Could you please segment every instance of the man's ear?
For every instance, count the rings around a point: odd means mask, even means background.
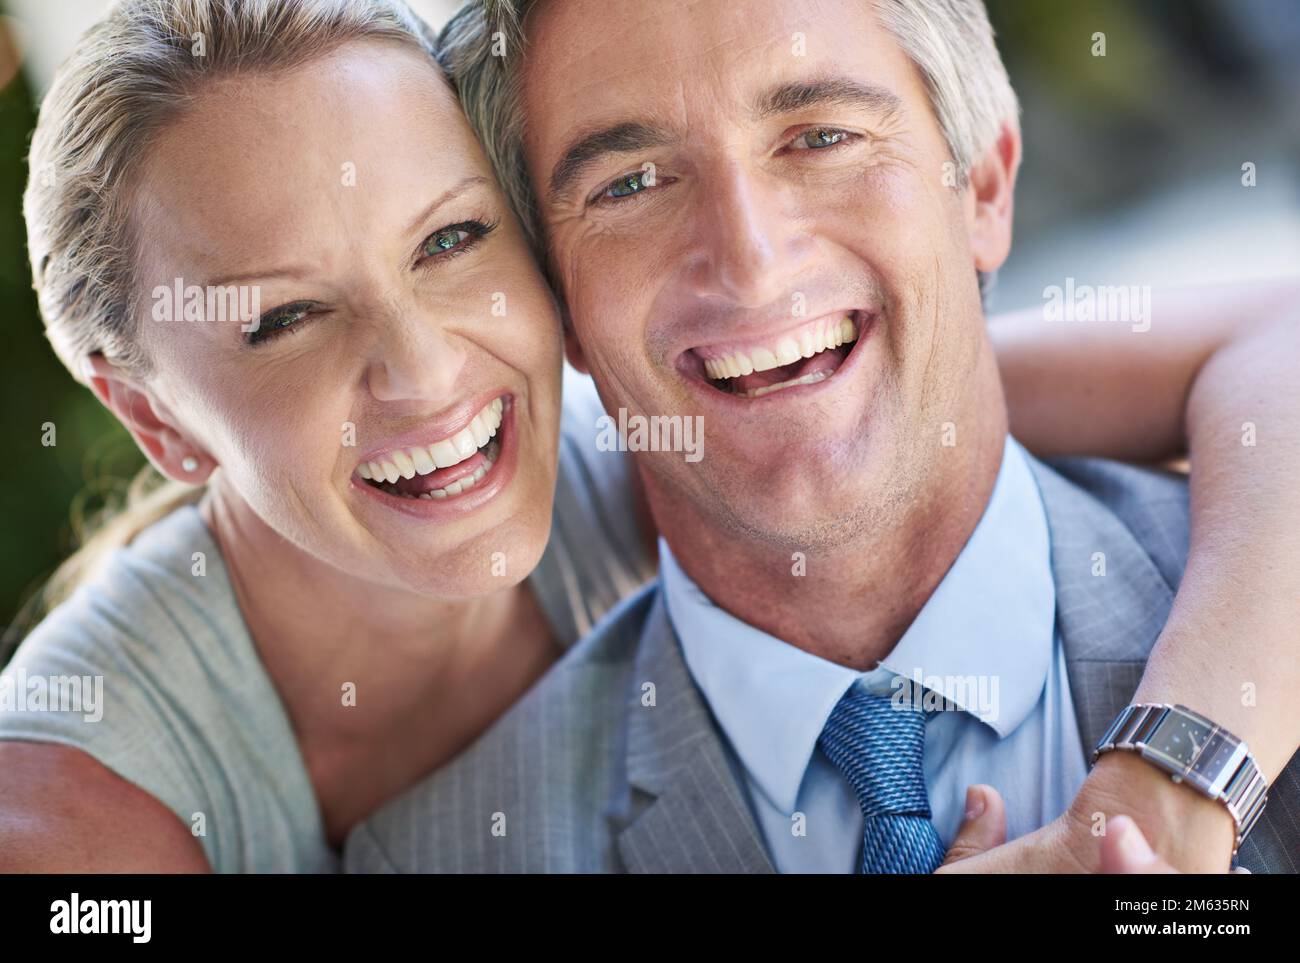
[[[975,164],[970,171],[968,188],[971,248],[974,255],[976,270],[984,272],[997,271],[1009,255],[1012,239],[1014,191],[1022,152],[1022,142],[1018,124],[1004,123],[995,142]]]
[[[590,374],[589,368],[585,362],[585,356],[582,348],[570,325],[566,324],[564,330],[565,352],[570,365],[583,374]]]
[[[83,363],[83,376],[95,395],[126,427],[150,462],[164,475],[175,480],[197,485],[205,482],[216,465],[211,457],[176,428],[170,415],[144,385],[110,362],[101,354],[87,356]]]
[[[590,370],[585,361],[585,354],[579,341],[574,332],[573,324],[567,305],[561,298],[556,297],[556,305],[561,317],[564,340],[565,354],[570,365],[581,373],[590,375]]]

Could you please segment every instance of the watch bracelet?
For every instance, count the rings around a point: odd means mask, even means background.
[[[1189,782],[1195,790],[1224,804],[1234,821],[1235,835],[1232,859],[1235,860],[1241,845],[1259,820],[1267,800],[1268,787],[1245,743],[1209,719],[1182,705],[1156,704],[1131,704],[1119,713],[1093,751],[1093,762],[1106,752],[1117,749],[1135,751],[1153,765],[1157,762],[1144,752],[1149,738],[1172,711],[1180,711],[1209,728],[1209,735],[1196,754],[1180,772],[1173,772],[1166,764],[1156,766],[1179,782]],[[1221,789],[1213,789],[1194,767],[1205,747],[1213,743],[1216,737],[1227,739],[1240,749],[1243,757]]]

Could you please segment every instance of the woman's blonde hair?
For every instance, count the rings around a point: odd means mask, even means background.
[[[96,353],[135,375],[149,374],[150,365],[137,336],[142,294],[138,289],[135,268],[139,245],[129,213],[141,163],[157,134],[183,113],[211,78],[240,72],[275,71],[299,66],[351,40],[390,40],[413,45],[436,59],[436,40],[427,26],[402,0],[120,0],[81,39],[58,71],[42,104],[31,147],[24,209],[35,288],[47,335],[58,356],[78,380],[84,380],[84,359]],[[147,467],[131,488],[125,508],[100,528],[56,573],[36,602],[42,611],[61,600],[115,549],[179,505],[197,500],[203,489],[165,481]]]

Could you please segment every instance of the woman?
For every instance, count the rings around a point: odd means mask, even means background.
[[[522,694],[601,612],[653,570],[625,464],[590,443],[598,407],[589,383],[570,378],[561,415],[561,337],[555,307],[417,19],[393,0],[126,0],[89,34],[55,79],[33,141],[32,168],[55,175],[29,187],[26,210],[36,283],[49,336],[61,358],[128,427],[157,470],[202,492],[200,502],[166,511],[98,569],[25,640],[8,672],[104,678],[102,720],[60,712],[0,713],[0,870],[332,870],[347,830],[388,798],[454,756]],[[1224,337],[1209,325],[1176,342],[1150,395],[1133,388],[1171,437],[1182,427],[1181,399]],[[1213,535],[1239,526],[1249,507],[1219,511],[1225,465],[1245,485],[1297,468],[1278,450],[1242,476],[1229,456],[1209,450],[1197,468],[1198,491],[1214,505],[1195,520]],[[257,292],[255,318],[183,310],[167,292],[189,287]],[[1148,671],[1172,678],[1203,655],[1193,638],[1162,646]],[[1230,640],[1252,658],[1276,656],[1286,637],[1267,633]],[[1153,433],[1118,424],[1095,447],[1118,454]],[[1070,409],[1070,418],[1119,417],[1127,399],[1100,398]],[[1013,344],[1007,378],[1013,389],[1041,377]],[[1031,426],[1029,445],[1050,446],[1060,422],[1035,427],[1022,400],[1012,417]],[[1223,600],[1202,589],[1179,596],[1184,611],[1222,610]],[[1053,376],[1067,380],[1082,362],[1067,357]],[[1200,548],[1202,565],[1224,560],[1214,544]],[[1219,353],[1260,349],[1241,337]]]

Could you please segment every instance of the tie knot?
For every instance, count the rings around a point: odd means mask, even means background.
[[[865,816],[892,815],[914,815],[929,819],[931,814],[924,780],[923,763],[926,715],[912,700],[873,695],[860,690],[855,684],[837,703],[818,740],[818,745],[854,789]]]

